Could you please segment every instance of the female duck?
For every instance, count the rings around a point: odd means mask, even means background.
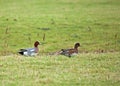
[[[80,43],[77,43],[75,44],[73,49],[61,49],[61,52],[60,50],[59,54],[64,55],[70,57],[74,55],[78,54],[78,48],[80,45]]]

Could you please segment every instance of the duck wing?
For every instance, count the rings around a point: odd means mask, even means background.
[[[35,55],[36,51],[36,49],[34,48],[28,48],[26,49],[20,49],[20,51],[18,53],[22,55],[28,56],[32,56]]]
[[[77,54],[77,50],[75,49],[61,49],[61,50],[60,54],[63,55],[70,57],[74,54],[74,55]]]

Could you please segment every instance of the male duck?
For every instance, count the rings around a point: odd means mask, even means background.
[[[38,53],[39,52],[38,45],[40,45],[40,44],[37,40],[34,44],[34,48],[21,49],[20,50],[18,53],[22,55],[29,56],[36,56]]]
[[[74,55],[78,54],[78,48],[80,45],[80,43],[77,43],[75,44],[73,49],[61,49],[61,52],[60,50],[59,54],[64,55],[70,57]]]

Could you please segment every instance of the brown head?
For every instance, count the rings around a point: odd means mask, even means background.
[[[34,47],[38,47],[39,44],[40,46],[40,44],[37,40],[34,44]]]
[[[74,46],[74,47],[76,50],[79,46],[80,48],[80,43],[76,43]]]

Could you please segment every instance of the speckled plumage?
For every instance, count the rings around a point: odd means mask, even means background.
[[[74,55],[77,55],[78,53],[78,48],[80,45],[80,43],[77,43],[75,44],[73,49],[61,49],[61,52],[60,50],[59,54],[64,55],[70,57]]]

